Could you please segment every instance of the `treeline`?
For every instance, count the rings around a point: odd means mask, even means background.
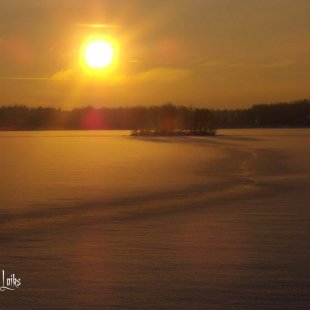
[[[32,108],[24,106],[6,106],[0,107],[0,130],[47,130],[51,129],[84,130],[113,129],[122,130],[133,130],[135,134],[158,134],[189,133],[197,135],[210,135],[215,134],[215,126],[212,111],[205,109],[194,109],[182,106],[176,106],[172,104],[166,104],[161,106],[141,107],[99,108],[87,107],[74,109],[70,111],[64,111],[60,109],[52,108]]]
[[[260,104],[247,109],[239,109],[213,110],[202,108],[201,109],[167,104],[160,106],[152,106],[148,107],[140,106],[135,107],[101,108],[86,107],[66,111],[55,108],[48,108],[42,107],[34,108],[23,106],[4,106],[0,107],[0,130],[48,130],[52,129],[71,130],[87,130],[102,129],[133,130],[137,133],[163,133],[186,132],[197,135],[214,134],[216,128],[234,128],[299,127],[310,127],[310,100],[303,100],[290,103],[266,104]]]
[[[310,127],[310,100],[308,99],[301,100],[287,103],[265,104],[254,105],[250,108],[246,109],[222,110],[216,110],[212,112],[219,128],[263,128],[302,127]]]

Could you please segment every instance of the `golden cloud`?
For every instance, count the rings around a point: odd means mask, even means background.
[[[160,68],[156,68],[142,73],[138,75],[136,80],[140,82],[150,82],[167,83],[171,83],[186,79],[187,78],[192,75],[192,71],[188,69],[172,68],[166,67],[162,67]]]

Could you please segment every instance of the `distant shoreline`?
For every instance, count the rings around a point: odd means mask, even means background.
[[[0,131],[31,130],[134,130],[142,132],[160,132],[160,136],[167,133],[182,131],[187,132],[212,133],[213,130],[220,129],[278,128],[310,128],[310,100],[307,99],[288,103],[266,104],[255,105],[249,108],[241,109],[219,109],[195,108],[179,105],[175,105],[170,103],[158,106],[146,106],[102,108],[95,108],[91,106],[80,108],[76,108],[69,111],[50,107],[42,107],[32,108],[25,106],[0,106]]]
[[[52,131],[125,131],[132,132],[132,129],[79,129],[57,128],[50,128],[32,129],[28,129],[4,128],[6,129],[0,128],[0,132],[14,132],[25,131],[29,132]],[[245,129],[243,130],[252,129],[306,129],[310,129],[310,127],[308,126],[300,126],[296,127],[229,127],[217,128],[216,130],[238,130]],[[174,134],[169,133],[163,134],[159,133],[139,134],[131,134],[131,136],[212,136],[212,134],[197,134],[184,132],[182,133],[178,132]]]

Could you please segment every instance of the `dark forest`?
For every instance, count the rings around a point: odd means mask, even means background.
[[[108,108],[94,108],[90,106],[66,111],[61,109],[55,108],[38,107],[34,108],[18,105],[14,106],[4,106],[0,107],[0,130],[96,130],[100,129],[113,130],[132,130],[136,133],[154,132],[159,133],[187,132],[198,135],[210,134],[214,134],[216,128],[268,128],[297,127],[310,127],[310,100],[304,100],[287,103],[265,104],[254,105],[250,108],[244,109],[225,109],[219,110],[215,109],[197,108],[175,105],[170,103],[159,106],[147,106]]]

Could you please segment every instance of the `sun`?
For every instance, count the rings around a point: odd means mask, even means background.
[[[99,40],[95,40],[97,41],[92,41],[86,45],[85,50],[85,55],[84,55],[87,66],[93,69],[102,69],[110,66],[113,62],[115,52],[114,49],[113,45],[109,41]]]

